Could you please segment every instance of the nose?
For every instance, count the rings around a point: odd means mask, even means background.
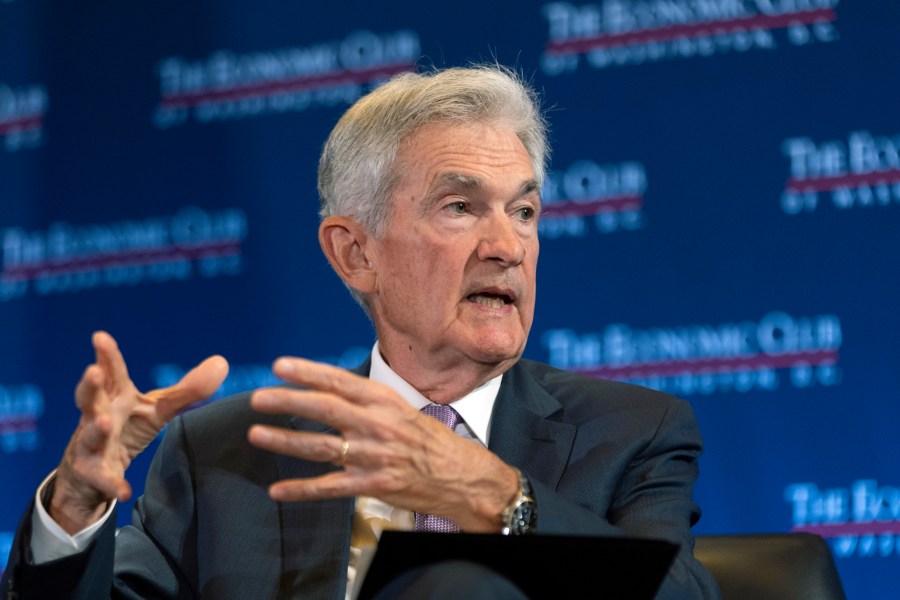
[[[526,249],[522,239],[517,232],[511,218],[504,214],[487,216],[484,220],[477,249],[477,256],[482,261],[496,261],[504,267],[509,267],[521,264],[525,260]]]

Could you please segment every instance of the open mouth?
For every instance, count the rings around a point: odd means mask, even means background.
[[[492,308],[501,308],[514,302],[514,300],[510,295],[501,293],[480,292],[478,293],[470,294],[467,298],[469,301]]]

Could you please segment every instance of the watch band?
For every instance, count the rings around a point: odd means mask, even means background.
[[[513,467],[519,479],[519,490],[517,496],[504,510],[502,514],[503,527],[501,531],[502,535],[520,535],[533,533],[537,519],[537,508],[529,479],[518,469]]]

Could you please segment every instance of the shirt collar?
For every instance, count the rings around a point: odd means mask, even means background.
[[[502,374],[483,384],[463,397],[448,404],[457,411],[480,442],[487,447],[492,410],[497,397],[502,379]],[[389,386],[413,407],[418,410],[433,403],[391,369],[380,354],[377,340],[372,351],[369,378]]]

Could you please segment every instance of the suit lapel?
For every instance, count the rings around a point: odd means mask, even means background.
[[[523,470],[529,475],[551,488],[555,488],[561,478],[574,442],[576,429],[574,425],[559,422],[563,406],[532,377],[521,361],[505,373],[494,407],[488,447],[506,462]]]
[[[344,598],[353,518],[355,507],[355,498],[339,498],[334,500],[287,503],[280,503],[283,565],[279,597]],[[279,480],[318,477],[337,470],[332,464],[298,460],[289,456],[278,455],[276,461]],[[296,430],[336,434],[340,433],[322,424],[294,417],[290,419],[290,426]],[[352,372],[365,376],[369,370],[369,360]]]
[[[279,597],[291,597],[342,598],[345,586],[349,553],[350,535],[354,506],[354,498],[340,498],[331,500],[280,503],[283,566],[281,577]],[[278,480],[319,477],[335,470],[331,464],[299,460],[285,456],[277,456]],[[305,429],[309,431],[314,430],[307,421]],[[327,430],[320,424],[314,424],[319,426],[319,431]]]

